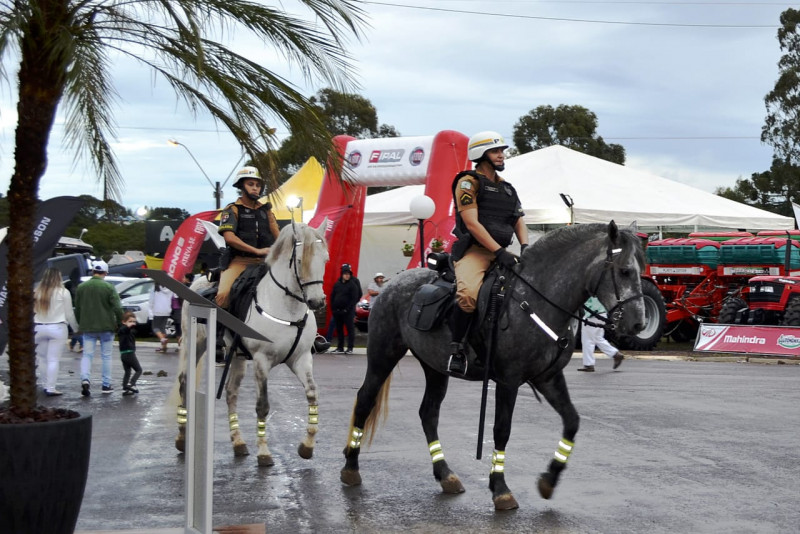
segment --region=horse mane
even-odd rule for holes
[[[542,257],[542,250],[571,246],[588,240],[593,237],[608,236],[608,224],[602,223],[592,223],[567,226],[548,233],[527,248],[523,256]],[[625,228],[618,228],[618,237],[622,249],[620,260],[627,262],[632,254],[635,258],[642,270],[645,264],[643,248],[640,246],[639,239],[633,232]]]

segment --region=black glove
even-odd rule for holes
[[[505,268],[510,269],[514,267],[518,262],[517,257],[509,252],[504,248],[501,248],[494,252],[496,259],[496,263]]]
[[[528,246],[528,244],[521,244],[520,249],[520,256],[522,255]]]

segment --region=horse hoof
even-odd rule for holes
[[[348,486],[354,486],[361,485],[362,481],[359,471],[345,468],[341,470],[340,477],[341,482]]]
[[[261,467],[269,467],[274,466],[274,462],[272,456],[270,455],[261,455],[259,456],[258,457],[258,466]]]
[[[176,438],[175,442],[175,446],[177,450],[181,452],[185,452],[185,439],[183,438]]]
[[[298,447],[298,453],[301,458],[306,459],[311,459],[313,455],[313,448],[301,443]]]
[[[542,498],[546,499],[550,499],[552,495],[554,490],[554,486],[549,479],[548,473],[543,473],[538,480],[538,489],[540,494]]]
[[[237,457],[247,456],[249,455],[249,451],[247,445],[243,443],[239,444],[234,445],[234,455]]]
[[[493,499],[496,511],[501,511],[517,509],[519,506],[517,502],[511,493],[507,493],[499,496]]]
[[[465,492],[465,489],[459,479],[456,475],[451,473],[451,474],[441,481],[440,483],[444,493],[451,494],[459,494]]]

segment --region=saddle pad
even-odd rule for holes
[[[254,296],[258,284],[267,272],[268,266],[264,263],[257,264],[248,266],[234,282],[231,288],[229,303],[230,312],[239,319],[244,320]]]
[[[453,305],[454,284],[439,280],[435,283],[422,285],[414,295],[407,319],[410,326],[421,331],[429,331],[440,325],[445,317],[449,314],[450,309]]]

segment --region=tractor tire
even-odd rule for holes
[[[721,324],[735,324],[737,313],[742,309],[748,308],[748,304],[744,299],[738,298],[731,298],[723,303],[717,318],[717,322]]]
[[[656,347],[664,333],[666,322],[666,308],[663,296],[657,286],[650,280],[642,279],[642,289],[645,311],[645,328],[635,336],[618,336],[613,332],[609,332],[607,336],[618,347],[623,350],[650,351]]]
[[[669,335],[673,341],[680,343],[695,340],[699,327],[698,323],[692,320],[687,319],[679,322],[672,330]]]
[[[800,297],[792,297],[787,304],[782,323],[783,326],[800,326]]]

